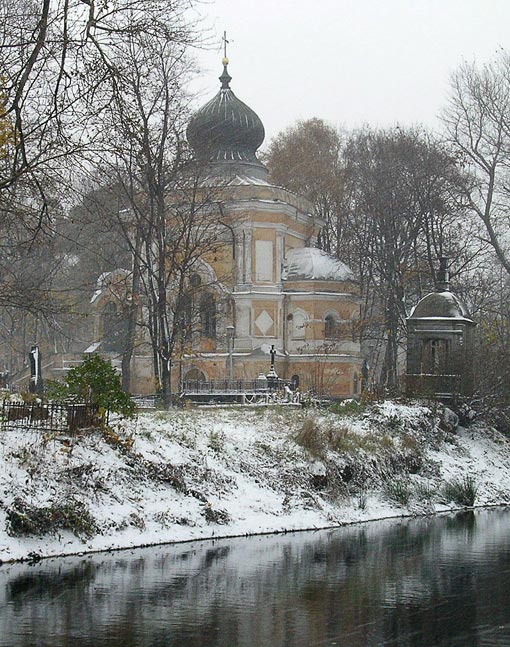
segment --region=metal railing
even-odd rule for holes
[[[243,393],[262,393],[281,389],[292,384],[291,380],[285,380],[279,379],[272,385],[266,380],[255,379],[257,380],[211,380],[207,381],[189,380],[182,383],[181,391],[185,394],[219,394],[230,393],[234,394]]]
[[[131,398],[135,405],[139,409],[156,409],[162,406],[163,402],[163,397],[159,394],[148,394],[144,395],[132,395]]]
[[[25,429],[49,431],[76,431],[82,429],[96,427],[103,423],[108,421],[108,412],[101,416],[98,405],[89,403],[35,403],[3,401],[0,413],[0,422],[2,429]]]

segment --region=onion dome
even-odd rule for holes
[[[349,267],[339,260],[331,256],[324,251],[317,248],[304,247],[289,250],[287,253],[287,260],[285,273],[283,279],[289,281],[313,280],[330,281],[350,281],[354,280],[353,274]]]
[[[223,58],[223,72],[219,79],[222,85],[216,96],[203,106],[192,116],[187,129],[187,138],[198,159],[208,162],[211,166],[221,173],[248,175],[265,178],[267,174],[266,167],[256,158],[256,152],[264,140],[265,133],[263,124],[257,114],[248,106],[237,98],[230,88],[231,77],[227,71],[228,59]]]
[[[453,293],[447,290],[442,292],[434,292],[427,295],[420,300],[411,313],[409,319],[436,318],[461,319],[471,321],[471,318],[468,309],[459,297]]]

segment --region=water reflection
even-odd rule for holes
[[[510,646],[510,511],[494,510],[446,517],[382,522],[332,531],[168,546],[105,555],[45,561],[34,566],[16,565],[0,567],[0,646],[36,646],[183,647],[281,647],[337,645],[344,647],[387,646],[403,647]]]

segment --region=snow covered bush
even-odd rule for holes
[[[365,409],[365,404],[353,399],[349,399],[338,402],[334,402],[329,408],[330,411],[338,415],[351,417],[362,413]]]
[[[69,530],[79,538],[84,539],[91,537],[97,532],[97,527],[87,507],[81,502],[73,499],[60,503],[56,502],[48,506],[37,507],[29,504],[20,497],[16,497],[11,505],[7,510],[7,530],[9,535],[17,537],[31,535],[43,536],[49,534],[53,534],[59,530]]]

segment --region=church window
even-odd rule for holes
[[[300,378],[298,374],[294,374],[291,378],[291,383],[293,390],[296,390],[299,386],[300,382]]]
[[[338,322],[336,318],[331,314],[330,314],[325,317],[325,324],[324,335],[326,339],[336,339],[338,335]]]
[[[104,306],[103,313],[103,349],[106,351],[122,353],[124,349],[126,341],[127,327],[127,322],[118,311],[117,304],[111,301]]]
[[[203,336],[215,339],[216,335],[216,300],[213,294],[208,293],[202,296],[200,304],[201,331]]]
[[[181,340],[187,340],[191,339],[192,331],[192,301],[190,295],[183,295],[177,304],[176,313],[176,322]]]
[[[256,281],[269,282],[273,280],[273,241],[257,240],[255,243],[256,269]]]
[[[191,368],[186,374],[183,381],[188,382],[194,381],[197,382],[201,382],[205,381],[205,376],[203,372],[198,369],[194,368]]]
[[[355,395],[359,393],[359,377],[357,372],[355,372],[353,378],[353,394],[355,394]]]
[[[196,273],[195,273],[191,275],[190,279],[190,283],[191,287],[196,288],[200,286],[202,281],[200,275]]]
[[[422,373],[438,375],[449,373],[449,344],[448,340],[440,339],[428,339],[424,345],[422,355]]]

